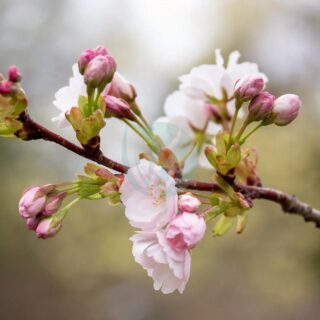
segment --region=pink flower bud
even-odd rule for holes
[[[35,231],[37,228],[39,224],[40,220],[40,218],[38,217],[31,217],[33,218],[28,218],[26,222],[26,224],[29,230]]]
[[[89,86],[95,88],[99,88],[104,87],[107,83],[111,81],[116,69],[116,63],[112,56],[108,55],[109,56],[103,56],[99,55],[92,59],[89,63],[85,69],[84,74],[84,82]]]
[[[9,66],[8,69],[7,74],[8,72],[8,80],[14,83],[19,82],[20,82],[22,77],[20,72],[18,68],[15,66]]]
[[[100,55],[105,56],[109,55],[109,53],[106,47],[99,45],[101,46],[97,46],[94,50],[96,56]]]
[[[37,228],[36,229],[36,233],[38,238],[45,239],[51,237],[52,237],[58,233],[62,226],[61,222],[60,222],[56,225],[52,225],[53,219],[51,216],[50,218],[48,218],[42,219],[39,223]]]
[[[42,186],[37,186],[26,189],[23,195],[20,200],[19,205],[19,211],[21,216],[26,219],[30,218],[34,218],[43,210],[46,203],[47,198],[47,194],[53,190],[55,186],[51,185],[46,185]]]
[[[13,92],[14,91],[12,82],[11,82],[7,80],[4,80],[0,82],[0,95],[4,95],[4,96],[12,94]]]
[[[137,95],[135,89],[130,82],[119,73],[117,72],[116,71],[112,80],[107,86],[104,92],[106,95],[110,95],[115,97],[120,98],[130,103],[134,101]]]
[[[135,121],[136,119],[135,115],[132,112],[127,102],[122,99],[112,96],[108,95],[104,95],[104,97],[106,105],[106,117],[112,117],[129,119],[130,120]]]
[[[175,250],[180,252],[185,250],[194,248],[197,244],[203,237],[206,230],[206,225],[205,221],[203,217],[196,214],[184,212],[184,213],[177,215],[170,223],[167,228],[166,234],[166,238],[171,248]]]
[[[275,117],[274,119],[274,123],[279,126],[284,126],[288,124],[294,120],[298,115],[301,106],[301,102],[300,98],[296,95],[292,94],[285,94],[276,99],[274,104],[273,113]]]
[[[50,216],[57,212],[61,205],[63,201],[67,194],[65,193],[60,193],[56,194],[48,195],[45,206],[42,212],[43,215],[46,216]]]
[[[248,107],[249,111],[249,117],[250,121],[261,121],[267,118],[271,113],[272,112],[275,100],[275,97],[269,93],[265,91],[264,91],[255,96],[253,100],[250,103]]]
[[[79,73],[84,74],[85,69],[91,60],[100,55],[101,56],[106,56],[108,55],[108,51],[105,47],[101,46],[96,47],[98,48],[92,49],[87,49],[82,52],[78,60]]]
[[[198,198],[194,197],[193,195],[189,193],[185,193],[185,194],[179,196],[178,206],[181,211],[193,213],[194,212],[198,209],[201,204],[201,203]]]
[[[258,74],[248,74],[243,77],[236,83],[235,88],[235,97],[243,101],[248,101],[252,99],[259,93],[262,91],[265,85],[264,79]]]

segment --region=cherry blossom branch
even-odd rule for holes
[[[265,199],[280,204],[284,212],[302,216],[306,222],[314,222],[320,229],[320,211],[301,201],[294,196],[275,189],[260,187],[240,185],[233,182],[233,186],[236,191],[240,192],[250,200],[259,199]],[[47,129],[31,119],[27,112],[25,112],[20,116],[20,120],[24,123],[25,130],[26,128],[30,134],[28,139],[32,140],[41,139],[48,141],[54,142],[71,151],[81,156],[121,173],[126,173],[129,167],[108,158],[100,151],[94,153],[90,153],[81,147],[78,146],[57,134]],[[220,190],[219,186],[215,183],[203,182],[195,180],[178,179],[176,181],[176,185],[181,188],[202,191],[216,191]]]
[[[275,189],[262,187],[249,186],[234,184],[234,189],[239,192],[240,192],[250,200],[259,199],[263,199],[271,201],[280,204],[284,212],[299,215],[303,217],[306,222],[314,222],[319,229],[320,227],[320,210],[313,208],[308,204],[301,201],[295,196],[283,192]],[[187,189],[191,189],[203,191],[216,191],[220,189],[218,185],[214,183],[201,182],[194,180],[190,180],[176,179],[177,183],[177,186]]]
[[[109,168],[117,171],[123,173],[125,173],[129,168],[126,166],[108,158],[99,150],[94,153],[89,153],[84,149],[76,145],[59,135],[47,129],[30,118],[27,112],[24,112],[20,117],[20,119],[23,123],[26,130],[30,133],[29,140],[43,139],[44,140],[54,142],[71,151],[83,157],[93,161]]]

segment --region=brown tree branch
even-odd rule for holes
[[[83,148],[76,145],[59,135],[47,129],[31,119],[29,115],[25,112],[20,116],[20,120],[24,123],[25,128],[30,131],[30,140],[41,139],[48,141],[54,142],[75,153],[83,157],[93,161],[111,169],[115,170],[124,174],[129,168],[126,166],[110,159],[105,156],[101,151],[91,154],[84,150]]]
[[[249,199],[265,199],[280,204],[284,212],[302,216],[306,222],[314,222],[318,228],[320,226],[320,211],[312,207],[308,204],[302,202],[294,196],[288,194],[274,189],[262,187],[249,186],[241,185],[234,183],[233,186],[236,191],[240,192]],[[24,124],[25,128],[30,131],[30,140],[39,139],[54,142],[79,155],[121,173],[126,173],[129,167],[112,160],[103,155],[101,151],[91,154],[84,150],[83,148],[76,145],[42,126],[31,119],[27,113],[21,115],[20,119]],[[193,180],[189,180],[178,178],[176,180],[176,184],[179,188],[210,192],[220,190],[219,186],[214,183],[204,182]]]

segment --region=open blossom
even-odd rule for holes
[[[219,121],[220,115],[219,107],[215,104],[214,100],[221,100],[225,93],[230,100],[227,104],[227,111],[230,116],[234,113],[235,107],[233,96],[235,85],[240,79],[246,76],[254,75],[255,78],[259,78],[259,87],[268,81],[264,73],[259,72],[258,67],[255,63],[246,62],[238,63],[240,56],[239,52],[235,51],[230,54],[227,65],[225,67],[219,48],[216,52],[216,64],[207,65],[203,65],[193,68],[190,73],[179,78],[181,83],[178,90],[169,95],[166,100],[164,106],[165,117],[158,119],[154,124],[156,132],[164,141],[166,146],[172,145],[172,140],[166,139],[168,135],[165,130],[161,129],[167,123],[168,127],[176,126],[176,130],[170,130],[178,133],[173,140],[178,152],[185,145],[191,145],[198,130],[203,131],[208,135],[214,136],[221,129],[221,125]],[[205,145],[196,152],[195,157],[187,162],[194,162],[190,165],[186,164],[191,168],[197,163],[202,167],[207,168],[212,168],[203,153]],[[186,138],[189,138],[189,142],[185,142]],[[185,132],[184,138],[182,133]]]
[[[203,237],[205,233],[206,229],[206,224],[203,216],[194,213],[184,212],[176,216],[170,223],[167,228],[166,234],[166,238],[171,248],[179,252],[190,249],[194,248]]]
[[[121,199],[125,206],[125,214],[132,226],[146,230],[148,230],[162,227],[168,223],[173,218],[177,212],[177,205],[178,197],[175,185],[175,180],[161,167],[148,160],[142,159],[139,164],[130,168],[125,176],[124,181],[120,187]]]
[[[178,290],[181,294],[184,290],[189,278],[191,265],[191,258],[188,250],[186,250],[179,252],[171,248],[165,236],[165,232],[162,230],[160,231],[145,231],[139,232],[130,238],[133,243],[133,256],[135,257],[135,261],[141,265],[147,272],[149,277],[151,277],[154,281],[154,290],[160,290],[166,294],[170,293],[176,290]]]
[[[57,122],[59,127],[62,128],[70,126],[70,123],[66,120],[65,114],[71,110],[71,108],[78,105],[78,101],[80,96],[87,96],[87,92],[86,85],[84,81],[84,76],[79,72],[78,65],[74,64],[72,67],[73,76],[69,80],[69,85],[59,89],[55,94],[55,99],[52,103],[61,111],[59,115],[51,119],[53,122]],[[109,92],[111,88],[107,86],[102,94],[113,95],[113,92]],[[115,72],[114,77],[120,78],[118,77],[124,78],[117,72]]]
[[[264,74],[259,72],[257,64],[248,62],[238,63],[241,54],[237,51],[232,52],[229,56],[228,62],[226,66],[224,64],[224,60],[219,49],[215,51],[216,57],[216,64],[208,65],[203,65],[193,68],[190,73],[179,78],[181,82],[179,89],[194,99],[206,100],[211,97],[218,99],[223,99],[223,91],[225,91],[229,99],[232,96],[235,85],[238,80],[244,76],[253,73],[261,77],[266,83],[267,78]]]
[[[69,85],[59,89],[55,94],[55,99],[52,103],[61,111],[58,116],[53,118],[52,121],[57,122],[60,128],[66,127],[70,125],[65,116],[66,112],[69,112],[71,108],[78,105],[79,96],[87,96],[87,92],[83,77],[80,73],[77,64],[72,65],[73,76],[69,80]]]

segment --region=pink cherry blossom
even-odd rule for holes
[[[179,252],[172,249],[166,239],[164,230],[147,232],[145,231],[139,232],[130,238],[133,243],[133,248],[132,252],[136,262],[140,264],[147,272],[149,277],[151,277],[154,281],[154,290],[160,290],[165,294],[171,293],[178,290],[181,294],[184,290],[189,278],[191,265],[191,259],[188,250],[186,250]]]
[[[174,217],[177,212],[177,205],[178,197],[175,185],[175,180],[161,167],[148,160],[142,159],[139,164],[130,168],[125,176],[124,181],[120,187],[121,199],[125,206],[125,214],[132,226],[146,230],[161,228],[169,222]]]
[[[197,244],[203,237],[205,233],[206,229],[206,224],[203,216],[192,213],[187,212],[183,212],[182,214],[177,215],[175,219],[171,221],[167,228],[166,234],[166,238],[171,248],[179,252],[189,249],[194,248]]]

